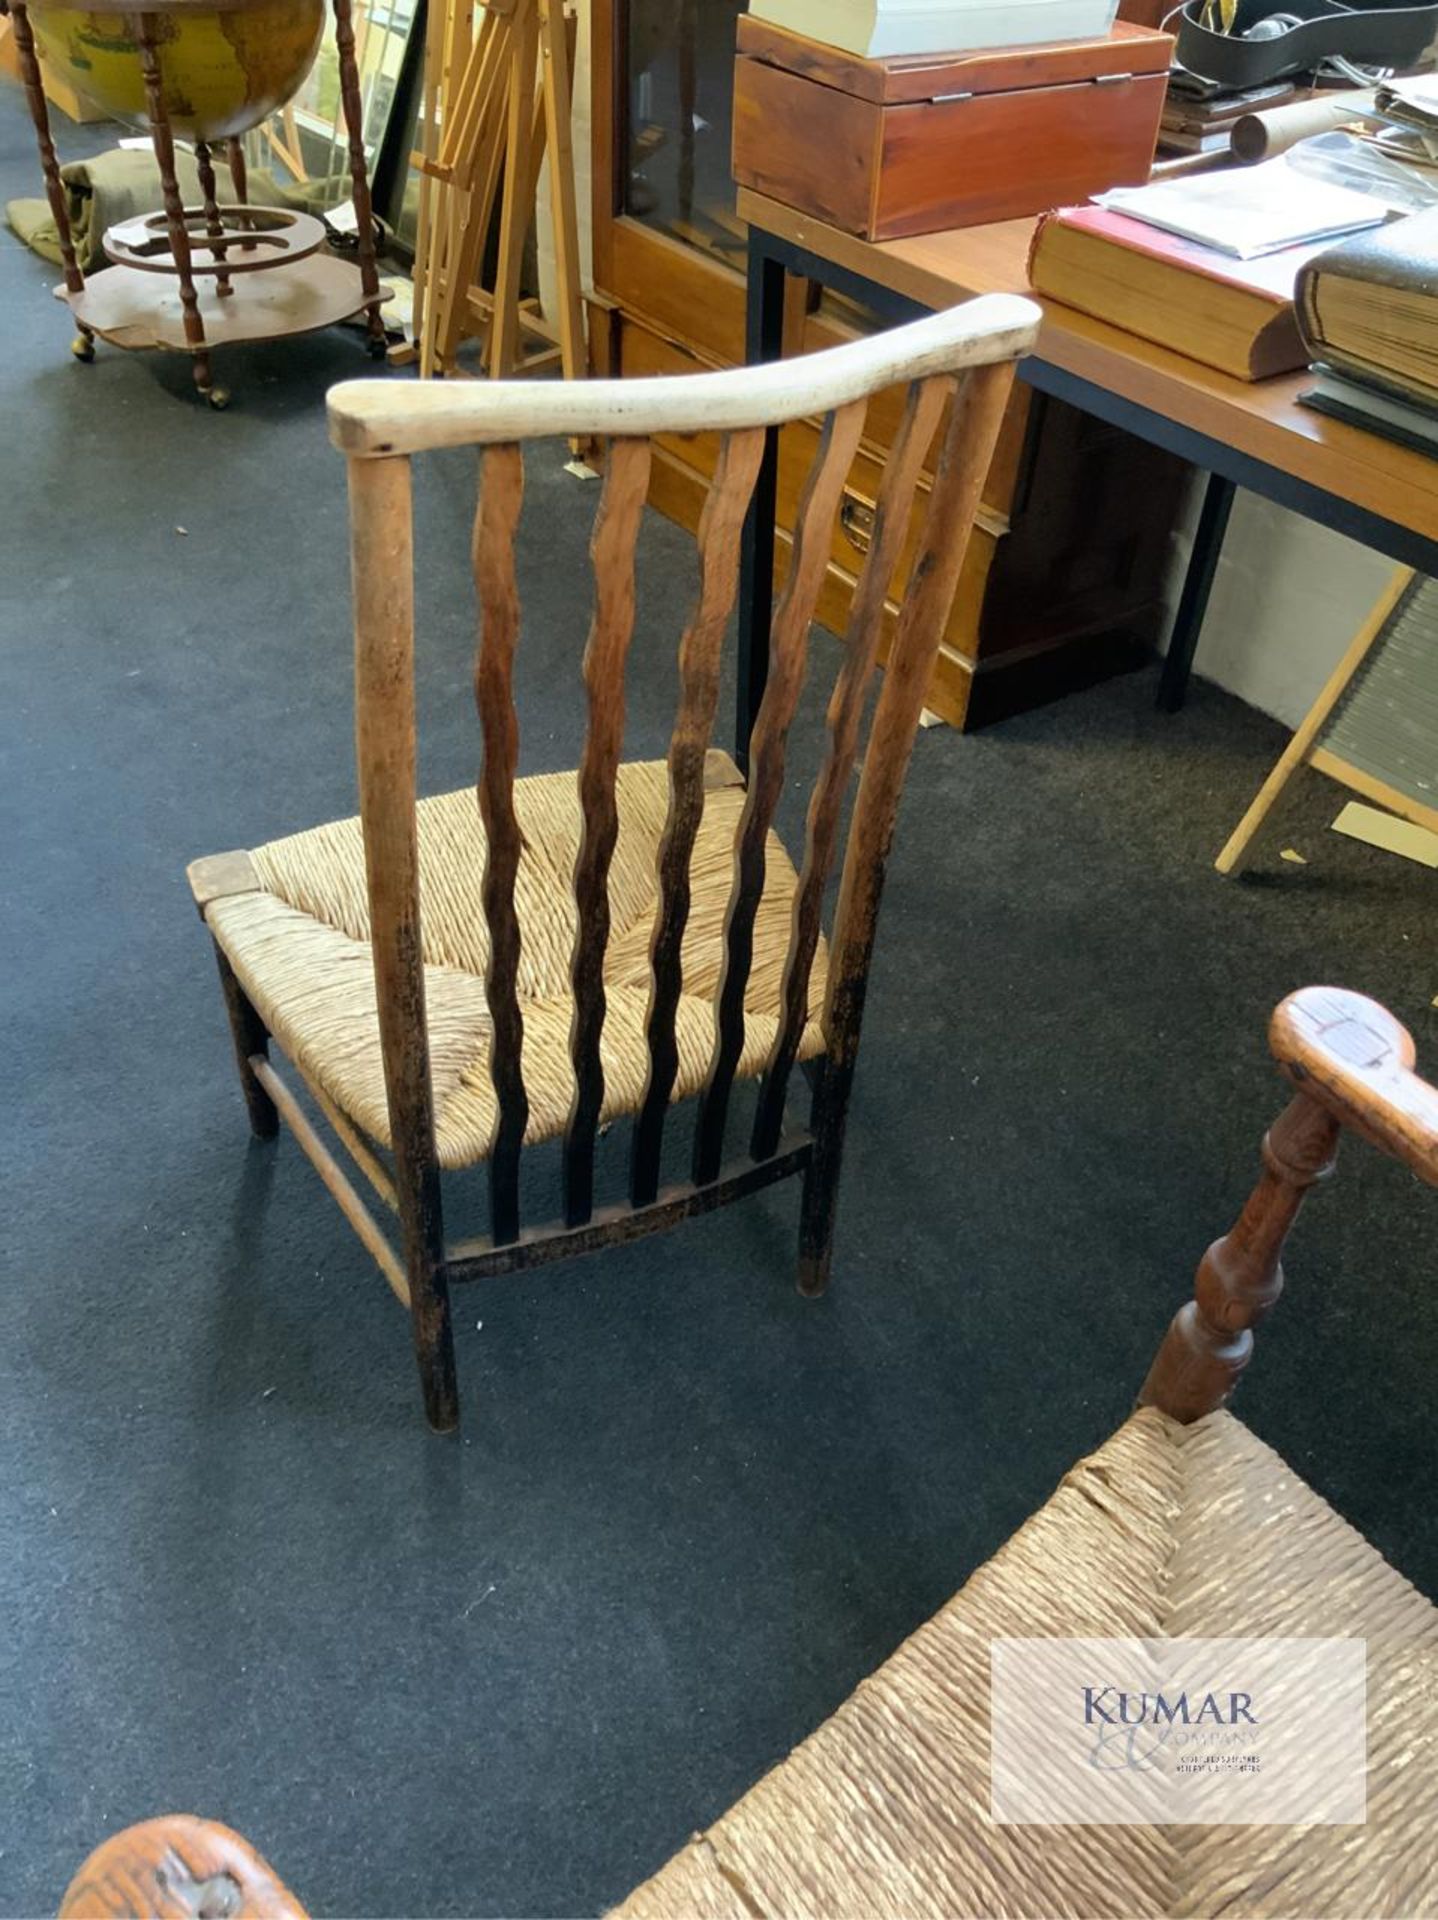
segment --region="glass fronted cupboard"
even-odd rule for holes
[[[931,708],[960,727],[1031,704],[1138,657],[1151,647],[1162,616],[1168,538],[1188,475],[1181,462],[1019,384],[1007,419],[928,696]],[[730,169],[735,33],[744,0],[590,0],[596,309],[592,313],[591,352],[596,372],[640,377],[741,363],[744,356],[745,240]],[[871,405],[863,445],[850,474],[818,617],[841,632],[864,553],[886,447],[899,415],[898,396],[884,396]],[[668,516],[696,529],[717,449],[703,438],[658,446],[650,501]],[[791,281],[785,317],[785,353],[817,350],[877,324],[863,310]],[[800,422],[781,436],[776,569],[788,567],[788,530],[818,435]]]

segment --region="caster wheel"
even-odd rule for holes
[[[220,411],[227,409],[230,403],[230,394],[228,390],[216,386],[208,390],[206,397],[209,405],[213,410]]]
[[[367,338],[366,346],[369,357],[376,362],[382,362],[387,359],[389,348],[389,342],[383,337],[377,338]]]
[[[71,342],[70,351],[75,359],[84,363],[93,363],[96,358],[94,340],[84,335],[77,335]]]

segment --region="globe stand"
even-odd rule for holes
[[[165,100],[159,26],[164,12],[140,12],[113,5],[103,9],[124,14],[139,50],[153,150],[161,181],[163,210],[108,229],[101,244],[114,266],[87,282],[77,259],[31,26],[24,0],[9,0],[16,53],[36,133],[47,196],[57,231],[65,280],[56,293],[69,304],[79,329],[71,350],[80,361],[93,361],[96,336],[125,349],[157,348],[189,352],[196,389],[216,408],[228,403],[228,393],[212,384],[212,346],[287,337],[365,313],[370,354],[383,358],[386,346],[371,200],[363,143],[362,110],[350,0],[333,0],[341,93],[347,131],[353,200],[358,226],[358,266],[321,254],[325,230],[318,219],[280,209],[248,206],[245,160],[239,139],[228,141],[227,155],[238,205],[219,206],[210,146],[197,140],[195,154],[203,202],[200,208],[185,207],[176,175],[175,145]],[[162,276],[178,282],[177,295]]]

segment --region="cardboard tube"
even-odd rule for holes
[[[1321,98],[1296,103],[1240,117],[1232,126],[1231,149],[1238,162],[1251,165],[1282,154],[1302,139],[1340,127],[1353,120],[1364,109],[1372,109],[1375,98],[1373,90],[1346,90]]]

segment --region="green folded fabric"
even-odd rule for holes
[[[159,210],[164,203],[159,172],[151,151],[117,148],[89,160],[68,163],[61,169],[74,244],[81,267],[88,272],[106,265],[100,242],[107,227]],[[56,226],[47,199],[18,199],[7,203],[6,218],[19,239],[45,258],[59,265],[61,257]],[[193,207],[201,201],[198,171],[192,155],[176,150],[176,176],[184,203]],[[217,196],[224,203],[236,199],[226,166],[216,166]]]
[[[89,160],[67,163],[61,170],[75,249],[82,271],[95,271],[106,265],[101,238],[110,226],[161,210],[163,195],[158,168],[150,150],[116,148]],[[20,240],[57,266],[62,262],[56,226],[48,200],[24,198],[7,203],[6,219]],[[251,170],[247,194],[252,205],[303,206],[304,196],[296,190],[282,187],[264,170]],[[189,152],[176,148],[176,176],[182,198],[190,208],[201,203],[201,192],[195,160]],[[227,166],[219,160],[215,167],[218,201],[232,204],[236,198]]]

